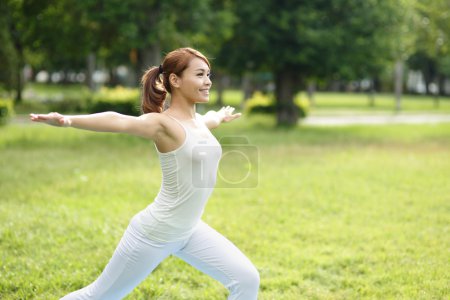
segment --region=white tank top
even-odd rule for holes
[[[200,124],[198,129],[191,128],[174,118],[170,117],[183,127],[185,134],[185,139],[182,145],[173,151],[162,153],[157,150],[162,170],[162,181],[161,188],[154,201],[146,209],[139,213],[137,217],[147,237],[160,242],[171,242],[185,239],[190,236],[201,217],[208,199],[212,192],[215,184],[218,166],[222,151],[220,144],[203,122],[200,115],[196,113],[196,121]]]

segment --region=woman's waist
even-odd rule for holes
[[[156,198],[155,201],[142,211],[142,215],[143,221],[147,221],[153,226],[161,226],[175,230],[184,230],[195,226],[203,213],[206,202],[200,203],[179,203],[176,205],[169,204],[164,201],[159,201]]]
[[[200,219],[194,219],[190,221],[192,222],[182,224],[171,219],[159,218],[153,214],[149,208],[146,208],[134,216],[132,221],[138,229],[141,234],[150,239],[160,242],[172,242],[182,240],[188,238],[192,233],[195,227],[198,223]]]
[[[168,185],[163,182],[160,190],[155,198],[153,203],[160,205],[169,206],[173,206],[173,207],[187,203],[205,203],[208,199],[213,191],[213,187],[207,187],[197,186],[191,182],[191,183],[179,186],[173,187]]]

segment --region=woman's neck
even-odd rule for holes
[[[179,119],[187,120],[190,119],[195,119],[196,109],[195,103],[189,103],[182,101],[173,101],[173,99],[172,98],[172,102],[166,112],[175,117]]]

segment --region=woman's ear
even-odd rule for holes
[[[169,76],[169,82],[172,87],[177,88],[180,86],[180,79],[176,74],[172,73]]]

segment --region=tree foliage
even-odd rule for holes
[[[182,46],[197,46],[207,53],[214,55],[218,52],[224,39],[231,34],[231,25],[234,19],[229,7],[232,0],[213,1],[209,0],[195,0],[191,1],[173,0],[158,1],[154,0],[131,0],[127,1],[113,0],[5,0],[1,5],[0,15],[3,22],[7,22],[6,26],[2,26],[0,37],[2,42],[0,59],[8,57],[7,63],[16,71],[24,65],[14,67],[14,55],[20,58],[25,53],[27,62],[37,69],[82,71],[87,69],[87,57],[93,54],[101,61],[103,66],[114,68],[122,63],[134,67],[138,76],[149,66],[159,64],[161,59],[161,54]],[[8,76],[1,82],[9,82],[14,76]],[[11,51],[11,45],[16,45],[15,49]],[[19,51],[17,45],[23,45]],[[13,74],[5,70],[4,74]],[[216,22],[215,26],[210,26]]]
[[[228,55],[230,68],[242,72],[247,69],[271,72],[275,78],[278,107],[278,123],[296,124],[297,117],[293,104],[293,96],[305,78],[314,78],[333,79],[338,78],[353,79],[371,75],[380,71],[395,53],[393,48],[397,32],[391,29],[399,25],[398,19],[403,7],[389,0],[379,0],[359,1],[355,0],[311,1],[297,1],[281,0],[276,2],[268,0],[249,0],[236,5],[235,12],[239,20],[234,27],[235,33],[223,51]]]
[[[167,0],[163,1],[151,0],[5,0],[0,3],[0,81],[7,87],[17,86],[20,91],[20,71],[25,62],[37,69],[82,71],[89,70],[86,58],[95,56],[101,66],[112,69],[123,63],[133,68],[137,77],[149,66],[159,64],[163,55],[176,47],[193,46],[213,58],[214,66],[221,70],[228,69],[229,73],[263,72],[272,74],[275,81],[279,123],[296,124],[297,116],[292,100],[294,93],[303,87],[306,80],[349,80],[376,77],[395,61],[408,60],[410,66],[429,74],[429,81],[450,76],[449,21],[450,3],[444,0],[365,0],[317,0],[313,1],[271,0],[249,0],[245,1],[225,0]]]
[[[442,93],[443,79],[450,76],[450,2],[443,0],[418,0],[415,4],[415,9],[417,16],[415,26],[416,30],[414,35],[415,41],[415,50],[408,62],[410,67],[416,70],[420,70],[424,76],[426,91],[430,94],[429,85],[432,81],[441,81],[439,85]]]
[[[0,48],[0,86],[7,90],[11,90],[15,86],[17,78],[17,74],[19,70],[18,65],[18,59],[17,55],[10,32],[8,29],[8,22],[6,18],[0,18],[0,45],[2,45]],[[7,8],[6,6],[6,2],[0,4],[1,15],[6,15],[5,12]]]

